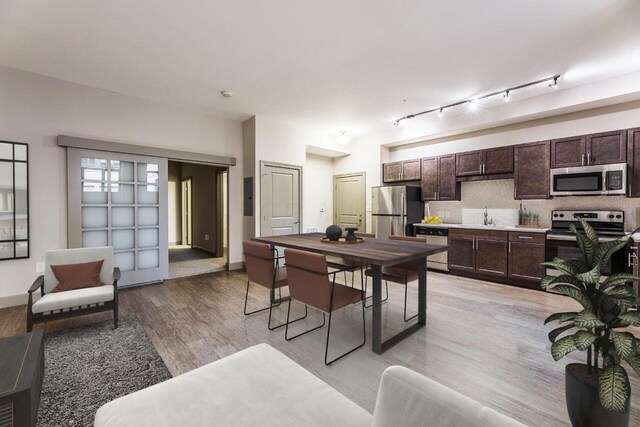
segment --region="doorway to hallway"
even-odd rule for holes
[[[227,188],[227,168],[186,162],[169,161],[168,170],[168,218],[169,278],[186,277],[228,269],[227,202],[228,195]]]

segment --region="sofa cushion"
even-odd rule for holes
[[[164,382],[107,403],[97,410],[94,427],[143,426],[315,426],[371,426],[372,415],[309,372],[267,344],[259,344]]]
[[[85,263],[54,265],[50,266],[52,271],[59,283],[51,292],[59,292],[105,285],[100,281],[100,273],[104,260],[99,260]]]
[[[386,369],[383,374],[378,393],[374,414],[373,427],[392,426],[413,427],[426,426],[437,427],[441,426],[454,427],[524,427],[524,425],[481,404],[422,375],[403,367],[393,366]]]
[[[45,293],[49,293],[58,285],[58,281],[55,277],[51,269],[50,265],[73,264],[104,260],[100,275],[100,279],[105,285],[109,285],[113,284],[113,272],[114,268],[113,261],[113,247],[94,247],[92,248],[80,248],[56,250],[50,250],[46,252],[45,257],[44,288]]]
[[[78,307],[90,304],[102,303],[114,300],[114,285],[105,285],[103,286],[93,287],[46,294],[32,305],[32,311],[34,314],[47,312],[57,310],[69,309],[74,307]]]

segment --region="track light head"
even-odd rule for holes
[[[505,102],[508,102],[510,99],[510,91],[508,90],[504,92],[503,97]]]
[[[444,115],[444,108],[440,108],[439,111],[438,115],[441,119]]]
[[[549,87],[555,90],[556,88],[557,90],[558,81],[558,77],[554,77],[553,80],[553,82],[549,84]]]
[[[399,120],[398,122],[397,120],[393,122],[393,127],[396,128],[398,127],[400,123],[399,124]]]

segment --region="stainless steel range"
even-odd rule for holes
[[[551,261],[556,257],[568,261],[582,259],[582,255],[577,243],[576,238],[570,230],[571,223],[579,230],[583,230],[578,219],[582,218],[588,221],[598,235],[600,242],[613,240],[624,235],[624,211],[552,211],[552,226],[546,236],[545,254],[546,261]],[[607,276],[617,273],[629,271],[627,259],[628,250],[624,248],[613,254],[609,263],[603,268],[602,275]],[[559,275],[558,270],[547,268],[547,275]]]

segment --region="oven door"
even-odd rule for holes
[[[582,260],[582,254],[575,237],[571,235],[557,235],[547,234],[545,244],[545,261],[553,261],[555,257],[566,261],[573,261]],[[613,274],[626,272],[630,272],[627,260],[627,255],[628,249],[625,247],[613,254],[610,260],[604,267],[601,273],[603,279]],[[562,272],[547,266],[545,274],[553,276],[559,276]],[[611,240],[615,240],[612,238],[600,237],[600,242]]]

